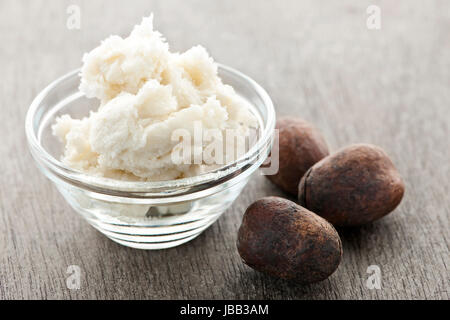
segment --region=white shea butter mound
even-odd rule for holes
[[[143,19],[142,23],[134,28],[129,37],[124,39],[118,36],[111,36],[102,42],[100,46],[84,55],[81,73],[80,91],[90,98],[99,98],[99,108],[83,119],[73,119],[68,114],[57,118],[52,131],[64,144],[63,162],[74,169],[94,175],[125,180],[139,180],[146,181],[169,180],[198,175],[228,163],[242,154],[225,155],[225,163],[212,162],[174,164],[171,154],[180,142],[172,138],[173,131],[182,129],[194,136],[195,124],[200,124],[203,130],[211,129],[220,130],[225,138],[226,130],[234,130],[239,137],[248,136],[252,129],[258,128],[258,121],[251,111],[249,103],[238,95],[231,86],[223,84],[218,75],[217,66],[204,48],[198,45],[182,53],[170,53],[168,45],[160,33],[153,30],[152,16]],[[203,144],[204,149],[209,145]]]

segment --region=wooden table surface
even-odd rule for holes
[[[450,298],[449,224],[450,162],[450,5],[448,1],[319,1],[153,1],[1,0],[0,5],[0,68],[3,80],[1,85],[0,168],[0,299],[32,298],[59,299],[73,298],[78,299],[184,299],[446,299]],[[352,143],[367,142],[379,145],[389,153],[405,180],[406,193],[402,203],[392,214],[377,222],[361,228],[339,230],[344,246],[343,260],[338,270],[328,279],[315,285],[299,286],[256,273],[241,262],[235,246],[237,232],[244,211],[249,204],[263,196],[283,194],[262,176],[255,175],[233,206],[210,228],[190,243],[164,251],[142,251],[123,247],[109,240],[94,229],[72,210],[55,188],[36,168],[28,151],[24,131],[24,118],[30,102],[47,84],[59,76],[80,66],[82,54],[94,47],[109,34],[126,35],[141,18],[154,11],[155,25],[167,38],[173,50],[184,50],[196,44],[204,45],[216,60],[239,69],[259,82],[272,96],[278,115],[297,115],[315,123],[323,132],[333,150]],[[70,30],[66,27],[67,7],[73,3],[81,8],[81,30]],[[375,3],[381,10],[381,30],[368,30],[366,7]],[[78,265],[81,271],[81,286],[78,291],[66,287],[67,270],[69,265]],[[372,290],[366,286],[369,265],[377,265],[381,271],[381,288]]]

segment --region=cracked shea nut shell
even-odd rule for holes
[[[308,169],[320,160],[329,154],[328,147],[324,138],[318,129],[311,124],[299,118],[293,117],[282,117],[277,122],[276,127],[279,131],[279,170],[277,174],[273,175],[267,175],[268,179],[285,191],[296,196],[298,192],[298,185],[302,177]]]
[[[237,248],[241,257],[247,265],[256,270],[272,276],[305,284],[317,282],[328,278],[337,268],[341,260],[342,252],[342,247],[340,238],[333,226],[324,219],[291,201],[277,197],[266,197],[255,202],[246,210],[238,235]]]
[[[325,158],[313,166],[302,179],[299,186],[299,203],[303,206],[323,217],[335,226],[357,226],[372,222],[386,215],[395,209],[402,199],[404,192],[404,184],[399,173],[386,153],[379,147],[367,144],[356,144],[345,148]]]

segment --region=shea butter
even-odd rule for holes
[[[217,161],[186,162],[180,163],[174,162],[173,154],[180,145],[180,139],[174,139],[174,131],[180,130],[195,137],[196,126],[206,130],[214,130],[223,134],[219,140],[225,142],[225,131],[233,130],[238,137],[246,137],[259,126],[248,102],[237,94],[231,86],[224,84],[218,75],[218,66],[202,46],[196,46],[182,53],[171,53],[166,41],[159,32],[153,30],[153,17],[143,18],[142,23],[134,28],[128,37],[111,36],[102,42],[99,47],[84,55],[79,90],[89,98],[99,99],[99,107],[87,117],[75,120],[68,115],[59,116],[52,128],[54,133],[64,144],[62,162],[74,169],[94,175],[124,180],[135,180],[152,181],[176,179],[198,175],[231,162],[241,155],[237,151],[234,155],[226,154],[223,162]],[[208,147],[211,140],[201,136],[202,144],[200,152]]]

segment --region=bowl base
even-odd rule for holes
[[[141,234],[136,234],[133,228],[130,233],[123,233],[124,226],[117,226],[100,222],[94,219],[87,219],[91,225],[111,240],[122,245],[133,248],[147,250],[157,250],[170,248],[178,246],[192,240],[198,236],[218,219],[222,213],[221,212],[213,216],[183,224],[182,227],[183,231],[171,233],[161,233],[161,227],[155,226],[154,228],[150,227],[145,228],[145,233]]]

